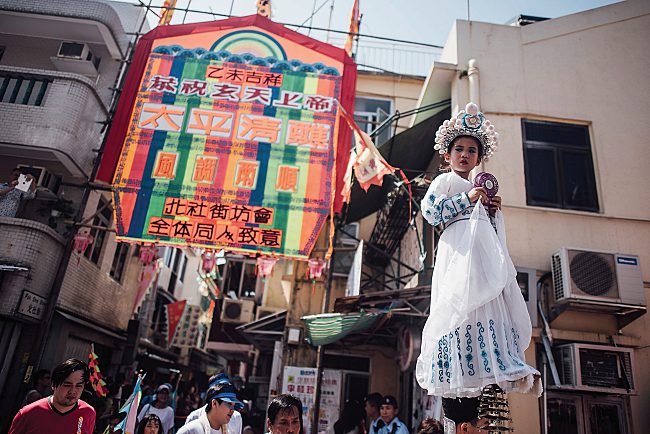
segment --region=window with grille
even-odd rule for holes
[[[101,197],[98,203],[97,210],[92,222],[92,226],[90,230],[90,234],[93,238],[93,241],[89,245],[83,255],[95,264],[99,264],[101,253],[105,242],[107,231],[110,226],[112,215],[112,209],[109,201]]]
[[[255,260],[228,259],[227,263],[225,264],[222,287],[226,295],[234,295],[238,298],[255,298],[258,282],[256,271],[256,264]]]
[[[355,110],[354,115],[355,121],[361,130],[369,134],[375,130],[389,117],[392,111],[392,101],[373,98],[361,97],[355,97]],[[378,146],[387,141],[394,133],[393,126],[389,125],[380,131],[373,141]]]
[[[529,205],[597,212],[599,209],[593,161],[588,126],[580,125],[528,120],[522,119],[527,203]]]
[[[41,106],[43,102],[50,80],[31,76],[8,74],[0,74],[0,101],[6,103],[20,104],[24,105]]]

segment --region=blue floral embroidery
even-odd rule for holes
[[[511,330],[515,347],[516,352],[520,355],[521,351],[518,344],[519,334],[514,328],[511,328]]]
[[[497,363],[499,364],[499,369],[503,371],[507,370],[506,369],[505,365],[504,365],[502,360],[500,358],[500,352],[496,337],[496,335],[494,327],[494,320],[490,319],[489,322],[489,328],[491,332],[493,342],[492,342],[494,347],[493,351],[496,356]]]
[[[473,351],[472,346],[471,333],[470,335],[471,326],[469,323],[466,327],[466,331],[465,336],[467,339],[466,351],[468,352],[465,357],[467,362],[469,376],[473,376],[475,374],[474,367],[472,362],[473,358],[472,351]]]
[[[447,341],[447,337],[446,335],[442,337],[443,343],[443,357],[445,370],[445,374],[447,383],[450,383],[451,370],[449,362],[449,346]]]
[[[438,360],[437,364],[438,366],[438,371],[439,381],[442,382],[443,380],[443,371],[442,350],[442,340],[438,340]],[[432,383],[435,381],[433,380],[434,376],[432,376]]]
[[[459,328],[456,328],[455,333],[457,344],[457,348],[459,361],[459,365],[461,370],[461,375],[464,376],[464,370],[462,360],[463,360],[462,356],[461,351],[459,332]]]
[[[520,353],[517,340],[517,334],[514,329],[515,328],[511,328],[512,333],[512,337],[515,348],[514,347],[515,355],[514,357],[508,350],[511,358],[515,363],[516,364],[521,367],[525,366],[521,359],[521,357],[524,355]],[[505,325],[504,327],[504,332],[507,337],[507,332],[505,329]]]
[[[479,343],[479,347],[481,348],[481,355],[483,359],[484,368],[487,373],[491,373],[491,370],[489,366],[489,362],[487,357],[487,353],[484,349],[486,346],[482,333],[485,331],[484,327],[480,321],[477,322],[478,334],[477,338]]]

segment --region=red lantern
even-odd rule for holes
[[[320,278],[326,265],[326,261],[320,258],[310,258],[308,261],[308,265],[309,269],[308,273],[310,279],[314,280]]]
[[[214,251],[205,251],[202,255],[202,270],[204,274],[210,274],[216,265],[217,257]]]
[[[140,262],[144,265],[148,265],[152,262],[157,259],[157,254],[158,252],[156,246],[152,244],[153,245],[143,245],[140,250],[139,257]]]
[[[77,232],[74,237],[73,241],[74,241],[73,249],[76,254],[79,255],[83,254],[91,243],[93,242],[94,238],[87,230],[83,232]],[[78,264],[79,262],[80,256],[77,260]]]
[[[267,276],[271,274],[273,267],[276,263],[278,259],[273,257],[262,256],[257,258],[257,265],[258,273],[262,278],[266,278]]]

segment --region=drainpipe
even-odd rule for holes
[[[480,98],[480,93],[479,70],[476,59],[470,59],[468,63],[468,70],[469,92],[469,100],[478,105],[481,109]]]

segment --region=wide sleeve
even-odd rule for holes
[[[433,180],[421,202],[421,209],[423,216],[430,224],[435,226],[447,222],[470,206],[471,202],[466,192],[462,192],[455,195],[449,196],[450,188],[450,178],[444,174],[437,177]]]

